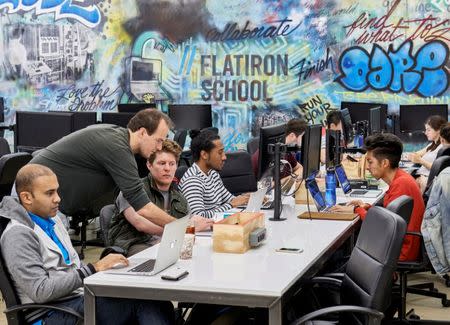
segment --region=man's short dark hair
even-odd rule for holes
[[[440,132],[440,136],[444,139],[449,143],[450,143],[450,122],[448,122],[441,128]]]
[[[215,132],[211,130],[206,130],[200,131],[196,130],[192,130],[190,133],[191,140],[192,139],[190,147],[194,162],[199,161],[201,152],[202,150],[209,153],[215,146],[214,141],[220,139],[220,136]]]
[[[333,110],[329,112],[328,113],[326,117],[327,126],[329,129],[332,123],[336,125],[338,125],[341,121],[342,123],[342,115],[340,111],[338,110]]]
[[[285,137],[286,135],[287,137],[290,133],[294,133],[297,137],[304,133],[307,127],[307,123],[304,120],[300,119],[290,119],[286,125]]]
[[[370,136],[366,138],[364,146],[367,151],[371,151],[373,156],[380,161],[384,159],[389,159],[391,169],[398,168],[401,157],[403,150],[403,145],[400,139],[396,136],[392,134],[388,133],[382,134],[377,134]]]
[[[148,134],[151,135],[155,132],[161,120],[164,120],[170,129],[173,128],[173,123],[167,115],[156,109],[144,109],[135,114],[127,124],[127,128],[134,132],[135,132],[141,128],[145,128]]]

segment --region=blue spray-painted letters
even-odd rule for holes
[[[357,46],[349,48],[343,52],[339,60],[339,66],[341,70],[341,75],[336,79],[340,84],[351,91],[361,92],[365,90],[369,87],[376,90],[389,90],[396,93],[402,91],[406,93],[416,93],[423,97],[439,96],[446,91],[449,85],[449,77],[448,73],[444,67],[449,55],[449,51],[448,47],[444,42],[438,41],[434,41],[423,45],[417,52],[415,56],[412,55],[412,41],[406,41],[395,51],[391,45],[386,53],[379,45],[374,45],[370,54],[363,48]]]
[[[93,28],[99,24],[101,20],[101,16],[100,11],[96,5],[90,5],[84,6],[77,4],[73,4],[73,0],[44,0],[40,1],[34,0],[0,0],[0,10],[6,8],[8,13],[27,12],[35,9],[36,15],[54,12],[55,16],[55,20],[66,18],[74,19],[89,27]]]

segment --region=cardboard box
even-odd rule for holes
[[[213,248],[214,252],[229,253],[244,253],[250,249],[249,240],[249,234],[255,229],[264,227],[264,213],[238,212],[214,224],[213,229]]]

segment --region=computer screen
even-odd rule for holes
[[[379,133],[382,131],[381,124],[381,107],[375,107],[370,109],[369,114],[369,131],[370,135],[377,134],[375,133]]]
[[[136,113],[143,109],[152,108],[156,108],[156,104],[154,103],[128,103],[124,104],[117,104],[118,112],[132,113]]]
[[[319,212],[325,209],[326,207],[326,203],[322,193],[319,188],[317,183],[315,179],[316,173],[312,173],[307,179],[306,178],[305,185],[311,195],[316,206]]]
[[[72,132],[74,132],[84,128],[88,126],[93,125],[97,123],[97,113],[95,112],[80,112],[60,111],[48,111],[54,113],[66,114],[70,114],[72,117],[73,121],[72,128]]]
[[[4,98],[2,97],[0,97],[0,122],[4,122]]]
[[[302,138],[302,143],[301,154],[303,170],[303,179],[307,179],[310,175],[319,170],[320,166],[321,137],[322,127],[321,125],[312,125],[308,126]]]
[[[351,117],[348,108],[344,108],[340,110],[343,124],[342,126],[343,130],[343,135],[345,143],[347,144],[350,142],[354,135],[353,125]]]
[[[406,132],[423,131],[425,122],[430,116],[435,115],[439,115],[443,117],[448,120],[448,104],[440,104],[431,105],[400,105],[399,116],[400,132]]]
[[[341,132],[337,130],[331,130],[327,129],[326,132],[326,167],[334,167],[340,164],[342,156],[340,148],[340,144]]]
[[[258,170],[257,179],[259,180],[264,177],[273,174],[271,173],[274,163],[274,159],[273,154],[270,154],[268,150],[268,144],[285,143],[285,136],[286,124],[277,124],[279,125],[260,127],[259,148],[259,155]]]
[[[102,123],[107,124],[112,124],[120,126],[126,128],[129,121],[135,114],[133,113],[129,113],[109,112],[104,112],[106,113],[102,113]]]
[[[182,129],[191,130],[196,129],[200,130],[208,127],[212,127],[212,109],[210,104],[173,104],[168,106],[168,114],[171,119],[175,125],[175,129],[179,130]]]
[[[388,106],[387,104],[379,103],[355,102],[347,102],[343,101],[345,102],[341,102],[341,109],[347,108],[350,114],[351,119],[353,123],[360,121],[369,121],[370,113],[370,109],[374,107],[381,107],[381,113],[380,120],[381,130],[386,130],[386,126]]]
[[[344,170],[343,166],[339,165],[335,167],[335,173],[342,189],[345,195],[351,191],[351,186],[346,174],[345,170]]]
[[[22,150],[44,148],[72,132],[73,124],[73,113],[61,112],[36,112],[16,111],[16,122],[15,143],[18,150]]]

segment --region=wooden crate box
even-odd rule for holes
[[[249,234],[255,229],[264,227],[264,213],[238,212],[214,224],[213,229],[213,248],[214,252],[229,253],[244,253],[250,249],[249,240]]]

